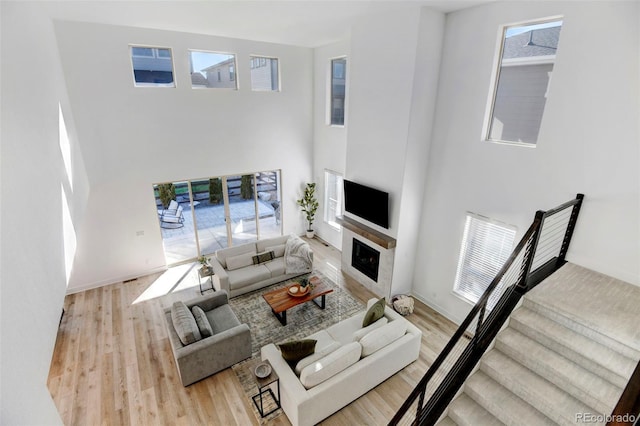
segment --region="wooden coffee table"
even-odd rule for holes
[[[325,309],[325,296],[334,291],[325,282],[318,277],[314,276],[308,279],[313,288],[307,295],[298,297],[292,296],[288,293],[288,288],[295,283],[293,282],[286,286],[263,294],[263,297],[272,310],[277,319],[281,322],[282,325],[286,325],[287,321],[286,312],[290,309],[301,304],[312,301],[321,309]],[[316,300],[319,298],[321,299],[320,303]]]

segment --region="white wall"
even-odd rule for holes
[[[433,116],[437,92],[438,75],[444,29],[444,14],[428,9],[417,7],[391,14],[364,16],[354,24],[351,37],[351,63],[349,79],[348,132],[346,167],[346,178],[390,192],[390,228],[385,229],[361,219],[355,218],[383,233],[397,238],[391,287],[392,295],[411,292],[422,201],[426,176]]]
[[[548,209],[570,199],[578,192],[585,193],[585,201],[567,260],[640,286],[640,231],[638,99],[639,52],[638,3],[622,2],[505,2],[481,6],[449,14],[447,19],[438,97],[420,234],[419,256],[414,273],[414,294],[451,318],[460,321],[470,306],[452,294],[466,210],[516,225],[519,239],[530,224],[537,209]],[[533,149],[482,142],[481,135],[495,53],[499,25],[564,14],[559,49],[537,147]]]
[[[314,164],[314,180],[317,184],[317,197],[320,203],[314,226],[319,237],[333,246],[341,249],[342,242],[341,231],[336,229],[324,222],[325,206],[324,200],[325,190],[324,173],[326,169],[344,175],[346,162],[348,115],[346,119],[346,126],[333,126],[329,124],[328,114],[331,79],[331,59],[347,56],[347,84],[346,88],[347,92],[346,102],[348,111],[350,95],[349,90],[349,80],[351,72],[350,39],[342,41],[314,49],[314,148],[313,152]]]
[[[416,260],[420,260],[417,252],[421,212],[428,169],[428,163],[438,86],[445,18],[444,14],[423,8],[420,14],[420,19],[411,104],[411,108],[408,126],[407,144],[402,181],[396,251],[394,261],[394,275],[392,285],[392,295],[411,293],[414,281],[413,272]]]
[[[311,49],[202,35],[84,23],[56,22],[56,33],[72,105],[74,109],[91,188],[86,220],[79,233],[79,244],[70,291],[142,275],[166,266],[152,191],[152,183],[278,169],[282,170],[284,233],[302,233],[304,224],[294,200],[299,196],[303,183],[311,179],[312,162],[312,96],[313,54]],[[239,90],[215,89],[192,89],[189,74],[188,49],[229,52],[237,54],[237,74]],[[175,88],[134,88],[128,44],[150,45],[173,48]],[[281,73],[281,92],[254,92],[250,90],[249,58],[251,54],[278,57]],[[144,236],[137,236],[137,231],[144,231]]]
[[[1,191],[1,295],[0,424],[62,424],[46,385],[66,288],[65,249],[73,256],[73,237],[71,231],[65,248],[63,204],[67,202],[72,228],[82,221],[89,189],[73,126],[75,120],[68,101],[51,20],[43,14],[37,2],[1,2],[2,19],[1,74]],[[71,144],[72,182],[67,176],[59,142],[59,104],[63,109]]]
[[[388,230],[366,222],[373,228],[393,237],[397,235],[400,216],[400,205],[408,136],[420,18],[420,7],[382,15],[369,15],[358,20],[352,27],[347,131],[348,137],[345,178],[388,192],[390,196],[390,225]]]

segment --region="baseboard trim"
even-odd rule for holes
[[[133,280],[143,276],[166,271],[168,268],[165,266],[160,266],[143,272],[143,273],[132,274],[120,277],[112,278],[82,285],[71,288],[67,288],[66,295],[69,295],[102,287],[112,284],[122,282]]]
[[[422,296],[414,292],[410,292],[412,296],[432,309],[457,325],[460,325],[465,318],[457,319],[455,315],[452,314],[445,309],[441,306],[437,304],[428,301]]]

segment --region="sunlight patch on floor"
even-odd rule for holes
[[[142,302],[194,287],[199,285],[195,270],[196,263],[190,263],[169,268],[152,283],[133,303],[134,304]]]

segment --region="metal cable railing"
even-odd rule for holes
[[[519,301],[524,294],[564,264],[565,258],[583,198],[583,194],[578,194],[575,199],[548,211],[538,211],[532,224],[501,269],[438,356],[391,421],[389,425],[432,425],[438,420],[473,369]],[[475,330],[470,340],[466,340],[472,330]]]

